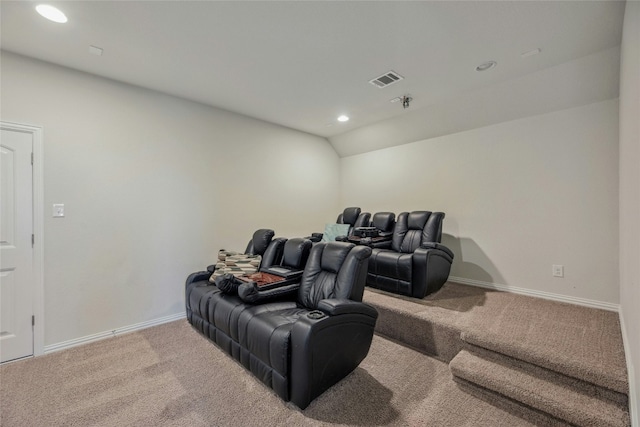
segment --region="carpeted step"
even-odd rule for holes
[[[493,332],[485,330],[469,330],[461,332],[461,339],[466,343],[498,353],[578,379],[623,394],[628,394],[628,384],[627,373],[625,365],[609,357],[597,358],[595,352],[592,358],[579,357],[567,352],[560,352],[552,346],[546,345],[540,341],[539,336],[536,340],[516,339],[510,334]]]
[[[375,328],[376,334],[400,343],[405,346],[418,350],[445,362],[449,362],[463,347],[463,343],[460,339],[460,330],[445,323],[425,316],[420,313],[413,313],[395,309],[391,307],[372,304],[379,313]]]
[[[453,380],[459,387],[463,391],[471,395],[488,403],[494,407],[508,412],[521,418],[533,424],[538,427],[574,427],[572,424],[554,417],[547,413],[530,407],[508,397],[463,379],[459,377],[453,376]]]
[[[599,395],[597,389],[583,388],[580,383],[572,383],[573,379],[563,378],[551,371],[542,373],[523,368],[520,361],[509,362],[508,358],[486,358],[463,349],[449,364],[451,372],[459,382],[466,382],[491,392],[509,401],[515,401],[525,406],[549,415],[551,419],[557,419],[581,426],[629,426],[629,415],[625,404],[614,401],[616,395]]]
[[[607,400],[625,407],[628,402],[628,398],[626,394],[617,392],[601,386],[572,377],[564,375],[560,373],[507,356],[471,344],[465,343],[465,349],[473,355],[502,365],[511,367],[519,370],[543,380],[566,387],[595,398]]]

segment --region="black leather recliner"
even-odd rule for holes
[[[440,289],[447,280],[449,275],[454,255],[448,248],[441,244],[442,224],[445,214],[441,212],[415,211],[410,213],[404,212],[399,215],[395,225],[390,248],[386,249],[374,248],[369,264],[367,279],[368,286],[395,293],[406,295],[417,298],[422,298]]]
[[[336,237],[336,241],[347,241],[349,236],[353,234],[354,228],[368,226],[371,216],[370,212],[361,212],[361,208],[357,207],[349,207],[344,209],[343,213],[339,214],[336,220],[336,224],[349,224],[348,235]],[[312,235],[307,238],[314,242],[320,242],[323,236],[323,233],[312,233]]]
[[[338,236],[335,241],[347,241],[349,236],[353,235],[354,229],[358,227],[363,227],[368,226],[370,221],[371,215],[369,212],[361,212],[361,209],[358,207],[351,207],[346,209],[337,217],[336,224],[349,224],[350,226],[348,232],[346,236]]]
[[[260,272],[280,277],[282,280],[272,285],[264,286],[259,286],[258,283],[252,281],[239,285],[238,290],[238,294],[245,302],[254,303],[262,303],[278,299],[284,299],[296,296],[300,285],[300,279],[307,262],[312,246],[311,240],[300,238],[293,238],[286,241],[281,262],[278,264],[261,266]],[[251,275],[247,279],[252,279]]]
[[[266,267],[280,263],[283,255],[284,245],[288,239],[282,238],[278,238],[274,239],[275,232],[270,229],[259,229],[254,232],[251,240],[248,243],[244,253],[251,255],[261,255],[262,259],[261,263],[261,267]],[[211,273],[215,272],[215,264],[207,266],[207,271]]]
[[[341,242],[317,243],[312,248],[301,279],[296,301],[276,301],[255,305],[244,302],[239,296],[223,293],[208,281],[208,273],[198,272],[189,276],[186,282],[187,294],[186,305],[187,319],[193,326],[239,362],[285,401],[289,400],[303,409],[316,397],[355,369],[368,353],[378,313],[374,308],[361,302],[365,284],[370,248]],[[194,289],[206,288],[205,293]]]
[[[267,268],[273,265],[278,265],[282,261],[284,246],[287,241],[285,238],[273,238],[275,234],[274,230],[268,229],[257,229],[254,233],[251,239],[248,243],[244,253],[252,255],[262,255],[261,268]],[[199,272],[201,277],[206,276],[207,282],[212,273],[215,272],[216,264],[208,265],[205,272]],[[188,302],[191,296],[191,292],[196,288],[193,286],[187,286],[185,290],[186,301]],[[210,291],[210,289],[201,286],[197,290],[198,294],[195,298],[199,300],[202,296],[201,293]]]
[[[395,214],[391,212],[379,212],[374,214],[372,219],[368,227],[355,227],[352,235],[348,237],[348,241],[357,244],[362,244],[374,248],[390,248],[395,224]]]

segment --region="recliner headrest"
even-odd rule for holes
[[[345,209],[344,210],[342,216],[342,220],[344,224],[349,224],[353,226],[358,218],[361,212],[361,208],[357,207],[350,207]]]
[[[268,229],[260,229],[254,232],[252,240],[253,244],[253,250],[254,254],[263,254],[266,250],[271,241],[275,234],[274,230]]]
[[[395,219],[395,214],[390,212],[380,212],[373,215],[372,225],[381,231],[386,232],[392,231],[394,225]]]
[[[284,266],[290,267],[294,269],[303,270],[306,263],[313,243],[310,240],[301,238],[292,238],[287,241],[284,246],[284,252],[282,264]]]
[[[320,265],[322,269],[334,273],[338,272],[348,254],[355,245],[341,242],[329,242],[323,251]]]
[[[424,227],[431,213],[430,211],[414,211],[409,213],[407,223],[409,230],[422,230]]]

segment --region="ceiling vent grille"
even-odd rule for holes
[[[397,82],[398,81],[403,79],[403,77],[394,71],[390,71],[380,76],[369,81],[370,83],[379,88],[385,87]]]

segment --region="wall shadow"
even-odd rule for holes
[[[454,252],[455,255],[452,267],[451,275],[453,276],[489,283],[504,283],[505,281],[495,265],[486,254],[482,248],[472,239],[467,237],[458,237],[444,233],[442,236],[442,243]]]

